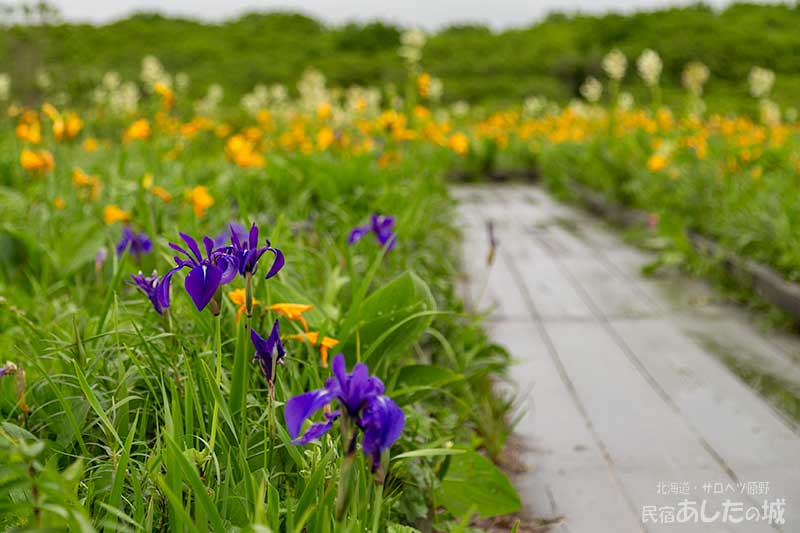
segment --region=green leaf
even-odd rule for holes
[[[488,459],[478,453],[470,451],[463,454],[452,457],[448,472],[436,492],[436,500],[456,516],[461,516],[473,509],[477,510],[482,519],[516,512],[520,510],[521,504],[519,496],[503,472]]]
[[[429,288],[422,279],[410,272],[406,272],[374,292],[362,302],[359,312],[359,319],[354,330],[344,342],[341,351],[346,354],[355,354],[359,338],[361,353],[366,354],[361,358],[366,361],[371,354],[378,354],[383,358],[389,358],[408,349],[413,343],[417,341],[430,324],[436,308],[435,302]]]
[[[197,471],[193,465],[187,460],[178,444],[168,434],[164,434],[165,439],[173,454],[173,459],[178,465],[182,472],[184,481],[188,482],[194,494],[198,507],[202,508],[205,514],[209,519],[215,531],[225,531],[225,526],[217,508],[212,500]]]
[[[466,450],[449,448],[430,448],[426,449],[420,449],[400,454],[396,456],[392,457],[392,461],[410,458],[426,457],[459,455],[467,453]]]
[[[446,368],[432,365],[415,364],[406,366],[400,369],[394,388],[390,391],[392,395],[396,395],[405,394],[419,390],[435,388],[464,379],[462,375],[457,374]]]

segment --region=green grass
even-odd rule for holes
[[[452,500],[458,484],[448,484],[448,472],[480,453],[498,455],[509,430],[503,421],[510,404],[491,393],[491,378],[503,373],[509,359],[503,350],[487,341],[477,319],[465,315],[452,284],[456,266],[453,204],[442,177],[452,156],[427,146],[409,147],[398,165],[380,168],[372,155],[274,154],[265,169],[240,169],[224,159],[217,139],[209,132],[188,143],[178,159],[164,159],[174,142],[168,135],[85,154],[78,144],[46,142],[56,156],[56,170],[38,178],[23,172],[17,160],[21,145],[6,124],[1,135],[0,250],[0,351],[20,368],[15,376],[0,377],[0,527],[21,529],[214,531],[263,527],[276,531],[384,531],[392,524],[431,522],[444,529],[455,516],[439,507],[452,499],[451,511],[464,515],[464,499]],[[240,278],[223,288],[220,320],[196,310],[184,291],[182,275],[174,277],[170,313],[159,317],[142,294],[124,281],[137,270],[166,272],[179,231],[215,237],[232,221],[258,222],[262,233],[286,254],[288,264],[275,279],[255,278],[253,328],[265,335],[276,317],[266,306],[278,302],[311,303],[315,308],[305,316],[314,330],[338,338],[349,363],[365,360],[406,414],[406,430],[384,460],[385,484],[376,485],[360,452],[346,481],[341,480],[342,451],[337,429],[313,445],[293,446],[283,425],[282,406],[289,397],[323,385],[330,372],[320,366],[316,347],[286,339],[286,365],[278,369],[273,418],[266,383],[257,365],[251,363],[253,348],[226,292],[243,286]],[[122,226],[102,224],[102,206],[113,202],[132,212],[133,224],[153,237],[154,251],[139,260],[112,252]],[[397,216],[398,246],[386,256],[370,237],[348,247],[349,228],[365,222],[372,211]],[[504,491],[496,507],[473,502],[482,515],[516,510],[520,503],[504,476],[489,463],[480,482],[495,483]],[[103,184],[99,203],[83,198],[69,177],[74,166],[99,175]],[[216,202],[203,219],[196,218],[181,192],[196,185],[207,185]],[[153,172],[156,183],[175,193],[168,205],[140,187],[143,173]],[[338,484],[346,484],[352,492],[342,523],[334,519]],[[95,252],[104,245],[110,252],[107,262],[95,270]],[[302,331],[297,323],[280,319],[283,335]],[[57,195],[66,201],[63,211],[51,205]]]

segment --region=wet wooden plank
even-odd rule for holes
[[[782,418],[716,359],[698,339],[698,331],[718,341],[723,350],[754,350],[768,361],[791,365],[793,344],[781,338],[771,341],[752,328],[743,328],[741,313],[718,303],[703,283],[678,276],[642,278],[639,269],[653,258],[618,241],[602,227],[585,227],[589,221],[535,189],[508,187],[500,189],[485,188],[471,197],[471,224],[493,220],[502,244],[499,273],[492,289],[503,295],[490,335],[519,358],[510,375],[531,410],[521,419],[518,433],[532,449],[524,456],[533,461],[533,470],[517,482],[525,500],[535,499],[541,513],[564,513],[568,520],[558,526],[562,531],[639,531],[643,505],[676,505],[679,497],[656,494],[657,482],[690,483],[689,499],[706,500],[711,509],[719,509],[725,494],[703,494],[703,484],[769,481],[773,496],[787,498],[786,516],[790,524],[800,524],[799,507],[789,502],[800,500],[800,439]],[[736,526],[718,521],[707,525],[647,524],[646,531],[772,531],[767,524],[748,523]],[[757,497],[738,498],[746,507],[756,502]],[[614,496],[597,497],[598,486]],[[504,317],[502,305],[515,310]]]
[[[592,303],[604,317],[644,317],[659,314],[659,309],[647,295],[639,290],[622,275],[594,257],[566,258],[560,262],[578,282]]]
[[[525,445],[524,459],[529,469],[525,476],[518,476],[516,483],[522,495],[531,494],[533,507],[540,517],[564,516],[563,531],[596,531],[597,524],[603,524],[613,531],[641,531],[637,516],[629,506],[626,496],[615,480],[611,469],[560,376],[547,347],[537,329],[524,321],[492,323],[489,331],[492,337],[506,346],[514,355],[516,362],[509,374],[517,386],[524,415],[515,430]],[[549,501],[539,501],[544,494]]]

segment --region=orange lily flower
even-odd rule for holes
[[[297,320],[301,322],[306,332],[309,330],[308,325],[302,315],[305,312],[314,309],[312,305],[303,304],[281,303],[270,306],[270,309],[283,316],[291,320]]]
[[[338,340],[330,337],[324,336],[319,344],[322,362],[321,364],[322,368],[328,368],[328,350],[339,344]],[[316,346],[319,339],[319,332],[307,332],[288,336],[287,339],[305,341],[309,342],[314,346]]]

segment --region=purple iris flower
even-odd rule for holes
[[[170,282],[173,275],[181,267],[175,267],[169,271],[166,275],[160,276],[154,271],[151,276],[145,276],[140,272],[136,275],[131,275],[132,281],[128,282],[135,285],[144,292],[150,300],[155,310],[161,315],[163,315],[163,311],[170,306]]]
[[[117,255],[122,255],[125,250],[129,248],[131,255],[138,256],[150,252],[152,248],[152,243],[149,237],[144,233],[135,234],[129,226],[125,226],[122,231],[122,236],[116,247]]]
[[[258,362],[263,370],[266,379],[269,384],[274,383],[273,368],[273,358],[274,356],[276,365],[283,365],[286,352],[282,344],[280,337],[278,320],[276,320],[270,334],[267,339],[262,338],[254,329],[251,329],[251,340],[255,348],[254,362]]]
[[[371,458],[373,473],[379,468],[382,452],[390,447],[399,437],[403,430],[405,421],[403,412],[394,401],[384,395],[384,386],[381,380],[374,376],[369,376],[369,370],[364,363],[357,363],[350,374],[346,373],[345,360],[343,354],[337,354],[333,360],[332,367],[334,375],[326,381],[324,388],[308,392],[292,398],[287,401],[284,414],[288,431],[295,444],[304,444],[319,438],[331,429],[334,421],[340,416],[344,416],[363,432],[362,447],[366,456]],[[304,422],[316,412],[334,400],[338,401],[339,409],[327,414],[325,422],[313,423],[303,436],[299,436]],[[355,433],[345,453],[352,453],[355,448]]]
[[[247,230],[244,225],[237,222],[231,222],[227,228],[214,239],[214,244],[215,248],[223,248],[232,234],[235,234],[240,240],[244,240],[247,236]]]
[[[283,254],[279,249],[271,247],[270,241],[266,240],[266,246],[258,247],[258,241],[259,231],[257,225],[253,222],[246,240],[240,237],[232,224],[231,229],[231,246],[221,249],[237,258],[238,264],[238,271],[243,276],[255,274],[259,260],[265,252],[270,251],[274,256],[274,260],[265,278],[268,279],[276,275],[286,263]]]
[[[174,243],[170,243],[170,247],[188,258],[175,257],[177,268],[190,267],[191,269],[185,280],[185,289],[192,299],[197,309],[201,312],[211,300],[219,287],[232,281],[238,272],[238,262],[236,258],[222,250],[215,250],[213,241],[208,237],[204,237],[203,241],[206,251],[206,258],[202,254],[197,243],[192,237],[181,232],[180,235],[191,253]]]
[[[381,247],[388,246],[387,251],[391,251],[395,245],[397,239],[393,231],[395,221],[394,217],[381,215],[373,213],[369,223],[362,226],[358,226],[352,229],[348,239],[348,244],[352,245],[371,232],[374,233]]]

